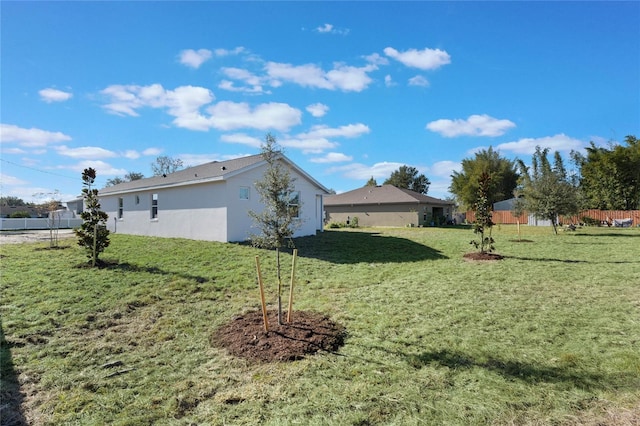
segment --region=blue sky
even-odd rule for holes
[[[1,193],[37,202],[51,193],[66,201],[80,194],[82,169],[95,167],[100,188],[109,179],[135,171],[151,177],[151,164],[159,154],[182,159],[186,166],[257,153],[267,131],[275,136],[287,155],[326,187],[342,192],[361,187],[372,175],[380,183],[402,164],[415,167],[432,181],[428,195],[446,198],[452,172],[479,149],[492,146],[504,156],[529,161],[536,145],[560,151],[567,161],[570,150],[580,150],[592,141],[599,145],[621,142],[627,134],[640,135],[640,2],[107,2],[1,2]]]

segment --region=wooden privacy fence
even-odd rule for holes
[[[601,223],[606,221],[610,221],[616,219],[632,219],[632,226],[636,226],[640,225],[640,210],[631,210],[627,211],[621,210],[599,210],[592,209],[581,211],[578,215],[570,216],[564,216],[560,218],[562,223],[573,223],[575,224],[583,222],[583,217],[588,217]],[[493,222],[497,224],[515,224],[519,221],[520,224],[527,224],[529,216],[526,212],[518,217],[514,216],[510,211],[493,211]],[[475,211],[466,211],[466,220],[472,223],[475,219]]]

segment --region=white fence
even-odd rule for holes
[[[0,230],[33,230],[50,229],[50,220],[46,218],[2,218],[0,221]],[[83,220],[79,218],[70,218],[68,219],[56,219],[54,227],[60,229],[66,229],[79,227],[83,222]]]

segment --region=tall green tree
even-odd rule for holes
[[[26,204],[23,199],[13,196],[4,196],[0,197],[0,204],[10,206],[25,206]]]
[[[170,156],[159,156],[151,165],[152,171],[154,176],[160,176],[169,174],[177,171],[183,168],[183,163],[181,159],[169,157]]]
[[[530,170],[521,160],[517,160],[522,173],[522,193],[524,200],[524,206],[527,211],[534,214],[537,218],[550,221],[553,227],[554,233],[557,234],[558,216],[576,214],[580,206],[579,201],[578,188],[572,184],[567,175],[562,158],[557,151],[554,155],[554,161],[553,166],[548,159],[549,148],[541,149],[538,145],[532,157],[532,165]]]
[[[255,183],[256,190],[260,196],[263,206],[263,210],[258,212],[252,211],[248,212],[260,232],[249,237],[254,246],[276,250],[276,257],[278,289],[277,299],[278,303],[278,323],[282,325],[282,288],[280,251],[287,241],[291,241],[293,234],[302,224],[299,215],[301,207],[299,193],[295,191],[294,180],[291,176],[289,170],[281,161],[282,151],[278,146],[276,140],[271,134],[267,134],[261,148],[261,153],[267,164],[262,180]]]
[[[456,196],[459,204],[466,210],[473,209],[479,198],[480,177],[485,173],[490,177],[486,195],[490,204],[510,198],[517,185],[519,176],[515,162],[502,157],[491,146],[489,148],[476,153],[474,158],[467,158],[462,161],[462,170],[453,172],[449,191]]]
[[[378,185],[376,180],[373,176],[366,182],[365,186],[376,186]]]
[[[572,156],[580,171],[580,186],[588,207],[597,209],[626,210],[640,209],[640,141],[634,136],[630,135],[625,138],[624,145],[613,145],[608,148],[595,146],[593,142],[586,149],[586,156],[576,152],[572,152]]]
[[[414,167],[403,165],[397,170],[393,172],[389,178],[385,180],[383,184],[389,184],[399,188],[406,189],[426,195],[431,182],[428,179],[424,174],[419,174],[419,171]]]
[[[78,239],[78,245],[86,249],[88,259],[90,264],[95,267],[98,261],[99,255],[110,245],[109,235],[109,231],[106,227],[108,216],[101,208],[98,196],[98,190],[92,187],[95,182],[96,176],[96,170],[92,168],[83,169],[82,177],[83,183],[82,195],[84,200],[85,207],[81,215],[83,222],[81,226],[74,231]]]

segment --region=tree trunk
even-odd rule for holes
[[[277,264],[277,273],[278,287],[277,291],[278,293],[277,297],[278,309],[278,324],[282,326],[282,311],[281,290],[282,286],[281,275],[280,252],[279,248],[276,246]]]

